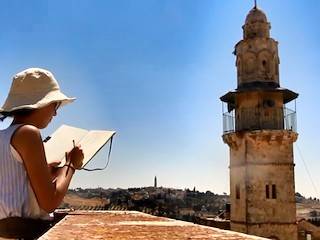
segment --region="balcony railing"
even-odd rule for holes
[[[235,112],[234,110],[230,112],[223,113],[223,133],[225,133],[234,132],[235,130],[235,115],[234,117]]]
[[[237,131],[263,130],[261,129],[272,130],[282,130],[280,129],[290,130],[296,132],[297,128],[296,116],[296,112],[290,109],[286,108],[243,108],[223,113],[223,134]]]
[[[290,110],[292,109],[284,108],[284,114],[285,112],[284,119],[284,129],[289,130],[291,130],[295,132],[297,131],[297,126],[296,111]]]

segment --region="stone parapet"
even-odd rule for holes
[[[190,239],[213,240],[264,240],[265,238],[229,231],[171,219],[162,217],[158,217],[134,211],[77,211],[69,214],[39,239],[41,240],[76,239],[97,239],[120,240],[140,239],[141,240],[181,240]]]

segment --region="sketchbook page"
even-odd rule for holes
[[[89,131],[88,131],[84,129],[74,127],[66,125],[62,125],[51,135],[49,140],[48,141],[44,143],[46,158],[48,164],[62,161],[60,162],[62,163],[58,165],[61,166],[65,165],[66,160],[65,158],[65,154],[66,152],[70,152],[73,148],[73,139],[75,142],[75,146],[76,144],[77,146],[80,141]]]
[[[114,131],[103,131],[93,130],[95,131],[91,131],[82,139],[81,140],[79,144],[80,144],[83,151],[84,157],[83,163],[82,167],[84,167],[94,156],[111,138],[115,133]]]

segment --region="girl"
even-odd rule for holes
[[[52,212],[59,206],[65,195],[75,170],[81,168],[83,157],[82,151],[79,147],[75,147],[71,152],[67,154],[68,162],[65,167],[57,169],[47,165],[43,144],[39,129],[45,128],[57,113],[58,108],[68,103],[72,102],[75,98],[69,98],[61,92],[58,84],[53,75],[49,71],[38,68],[31,68],[23,71],[14,76],[10,91],[4,104],[0,111],[2,118],[9,117],[13,117],[13,122],[7,129],[0,131],[0,237],[29,238],[34,238],[44,230],[47,226],[47,222],[42,221],[48,219],[48,213]]]

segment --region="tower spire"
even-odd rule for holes
[[[257,9],[257,0],[254,0],[254,9]]]

